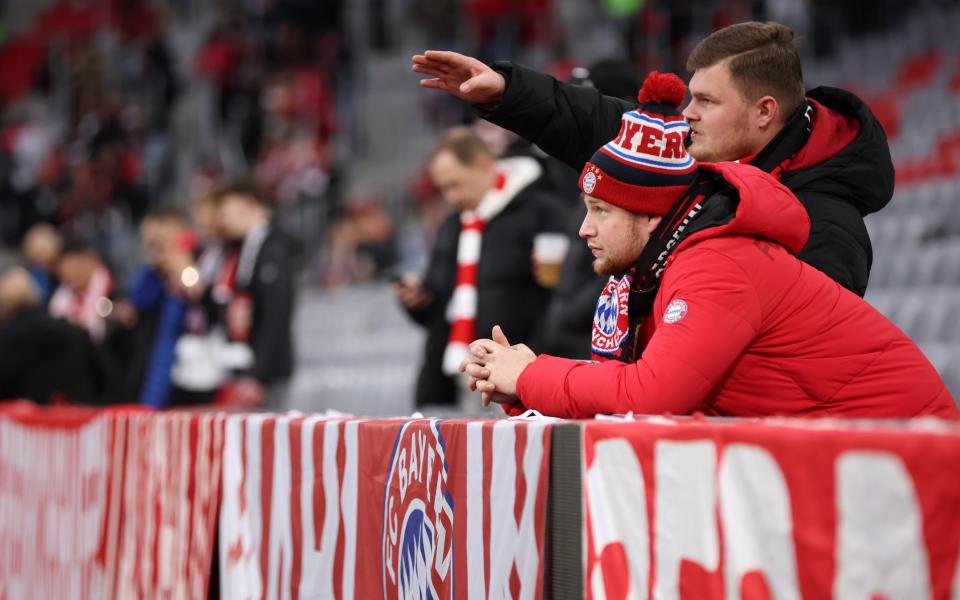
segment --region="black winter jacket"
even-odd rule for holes
[[[299,254],[299,246],[295,240],[278,228],[271,226],[258,252],[249,282],[237,286],[251,295],[253,310],[250,341],[254,357],[254,364],[247,374],[267,385],[286,380],[291,376],[294,366],[294,352],[292,338],[292,325],[295,297],[295,284]]]
[[[534,279],[531,258],[534,236],[540,232],[563,232],[563,220],[568,211],[551,196],[531,185],[520,191],[504,209],[487,223],[484,229],[477,275],[477,293],[476,336],[489,337],[493,326],[499,324],[512,343],[530,343],[550,298],[550,291],[538,285]],[[446,317],[446,310],[456,284],[458,243],[460,234],[460,212],[453,212],[440,224],[422,285],[434,298],[425,308],[408,312],[412,319],[427,328],[424,361],[417,384],[416,399],[418,407],[427,404],[455,404],[456,390],[453,379],[442,373],[442,361],[449,335],[449,324]]]
[[[107,404],[117,401],[116,394],[117,374],[105,352],[92,342],[87,331],[65,320],[53,318],[40,308],[27,308],[16,313],[0,325],[0,400],[24,398],[45,405],[58,399],[83,404]]]
[[[800,199],[811,219],[810,239],[797,257],[824,272],[840,284],[861,296],[865,293],[872,259],[872,249],[863,217],[884,207],[893,195],[894,171],[884,130],[867,106],[853,94],[836,88],[817,87],[806,94],[818,111],[830,111],[829,118],[814,117],[814,132],[800,152],[785,152],[779,136],[759,153],[770,164],[756,165],[773,172]],[[636,103],[601,95],[595,88],[563,83],[549,76],[506,62],[498,62],[493,67],[505,76],[508,83],[501,103],[494,107],[474,106],[478,115],[527,139],[579,171],[598,148],[615,137],[619,130],[622,113],[635,108]],[[852,141],[843,147],[827,144],[822,149],[808,146],[846,136],[816,130],[826,125],[859,127],[859,132],[849,132]]]

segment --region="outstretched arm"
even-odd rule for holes
[[[619,130],[622,113],[637,107],[636,102],[605,96],[593,87],[563,83],[547,75],[507,62],[498,62],[491,67],[474,58],[454,52],[428,50],[424,54],[413,56],[412,70],[429,77],[419,82],[422,87],[445,91],[462,100],[473,103],[479,116],[521,136],[578,171],[598,148],[615,137]]]
[[[481,117],[499,126],[514,132],[538,146],[545,152],[567,164],[579,172],[597,149],[614,138],[619,131],[622,114],[637,107],[636,102],[602,95],[595,87],[560,82],[548,75],[507,62],[497,62],[492,67],[508,81],[499,104],[495,106],[477,105],[474,110]]]
[[[466,102],[484,105],[493,105],[499,103],[506,86],[506,81],[502,75],[477,59],[454,52],[428,50],[422,55],[413,55],[412,70],[431,77],[420,81],[421,87],[445,91]]]

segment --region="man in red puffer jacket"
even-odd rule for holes
[[[598,303],[592,339],[593,363],[535,355],[523,345],[509,346],[498,330],[494,340],[475,340],[470,357],[461,366],[486,399],[501,402],[510,414],[529,408],[560,417],[585,418],[604,413],[660,413],[741,416],[795,415],[897,418],[928,415],[960,420],[960,411],[934,368],[910,339],[870,305],[794,255],[807,243],[811,219],[792,193],[768,174],[750,165],[731,163],[696,164],[674,137],[685,135],[687,125],[676,110],[686,90],[677,76],[651,74],[640,93],[640,107],[623,115],[620,134],[594,154],[579,179],[588,213],[579,232],[595,255],[594,270],[611,278]]]

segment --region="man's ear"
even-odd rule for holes
[[[762,97],[755,103],[754,112],[757,126],[761,129],[765,129],[777,121],[779,113],[779,106],[777,100],[772,96],[767,95]]]
[[[651,232],[658,227],[662,220],[662,216],[649,216],[648,219],[649,225],[649,229]]]

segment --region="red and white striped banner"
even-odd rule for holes
[[[138,412],[115,415],[113,456],[108,509],[105,559],[112,572],[106,588],[106,598],[203,598],[207,596],[214,549],[216,517],[220,499],[219,492],[224,415],[211,413],[160,413]]]
[[[84,412],[56,423],[42,424],[0,416],[0,599],[49,598],[103,598],[107,586],[108,570],[103,553],[107,500],[107,488],[111,465],[111,419]]]
[[[846,423],[831,421],[724,422],[656,419],[642,422],[597,422],[584,424],[584,489],[586,529],[586,597],[595,599],[632,598],[680,599],[799,598],[872,599],[960,599],[960,426],[932,421],[897,424]]]
[[[208,590],[219,489],[223,417],[218,415],[27,408],[7,411],[0,418],[0,598],[205,598]]]
[[[447,420],[359,420],[296,416],[243,415],[227,418],[223,476],[224,497],[220,523],[220,556],[222,596],[232,598],[539,598],[542,594],[545,516],[551,427],[543,422]]]

